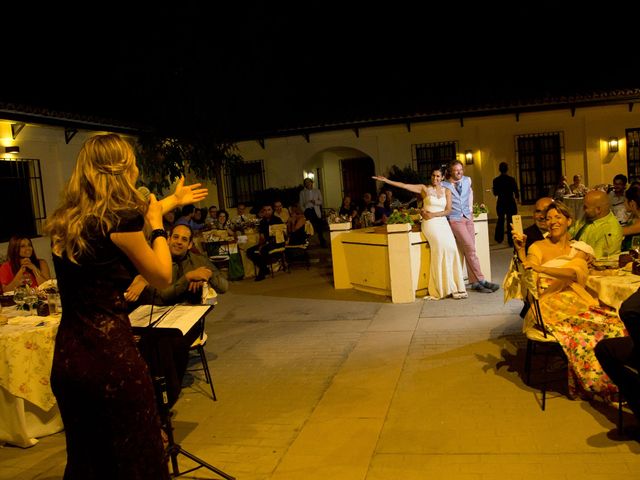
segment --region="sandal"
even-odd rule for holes
[[[466,292],[456,292],[452,294],[452,297],[455,299],[464,299],[468,298],[468,293]]]

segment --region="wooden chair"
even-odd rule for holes
[[[199,368],[192,368],[187,371],[197,371],[202,370],[204,373],[206,383],[210,385],[213,400],[217,402],[212,376],[209,368],[205,350],[204,350],[208,337],[205,331],[205,317],[203,316],[199,321],[199,327],[200,333],[190,347],[190,352],[196,352],[198,355],[202,366]]]
[[[311,223],[308,219],[305,224],[305,242],[302,244],[293,245],[285,244],[285,254],[289,270],[291,272],[291,266],[297,262],[304,263],[308,271],[310,267],[310,259],[308,251],[309,243],[309,238],[315,233]]]
[[[523,268],[522,264],[518,261],[518,267],[521,273],[521,279],[526,296],[526,300],[530,307],[528,315],[533,318],[533,324],[529,327],[525,329],[525,335],[527,339],[527,344],[525,358],[525,383],[531,386],[531,375],[533,359],[539,349],[544,357],[543,367],[540,371],[542,378],[541,392],[542,396],[541,403],[541,409],[544,411],[546,407],[546,398],[547,384],[549,380],[549,357],[554,356],[561,359],[565,365],[567,363],[567,359],[562,347],[556,338],[546,328],[540,307],[537,283],[537,278],[533,270]]]
[[[274,266],[278,266],[280,271],[288,271],[288,267],[285,253],[285,249],[287,230],[286,224],[281,224],[269,225],[269,237],[275,237],[275,247],[268,251],[267,256],[266,263],[271,273],[272,278],[274,275]]]

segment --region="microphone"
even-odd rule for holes
[[[138,194],[142,196],[144,200],[148,203],[150,198],[151,192],[146,186],[141,186],[137,188],[137,190]]]

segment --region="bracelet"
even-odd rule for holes
[[[156,229],[151,232],[150,241],[152,245],[156,238],[161,237],[165,237],[163,238],[168,239],[168,233],[163,229]]]

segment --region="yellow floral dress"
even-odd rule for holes
[[[592,398],[595,394],[608,402],[616,400],[618,389],[604,372],[594,353],[595,345],[604,338],[628,336],[625,327],[615,311],[607,307],[600,306],[597,300],[590,296],[584,288],[588,274],[587,262],[583,259],[575,257],[576,251],[572,250],[568,256],[559,257],[545,263],[544,266],[575,269],[577,276],[577,282],[562,282],[541,274],[538,280],[539,289],[542,293],[540,297],[540,308],[546,327],[560,343],[568,359],[568,377],[569,397]],[[525,329],[533,323],[531,310],[525,320]]]

